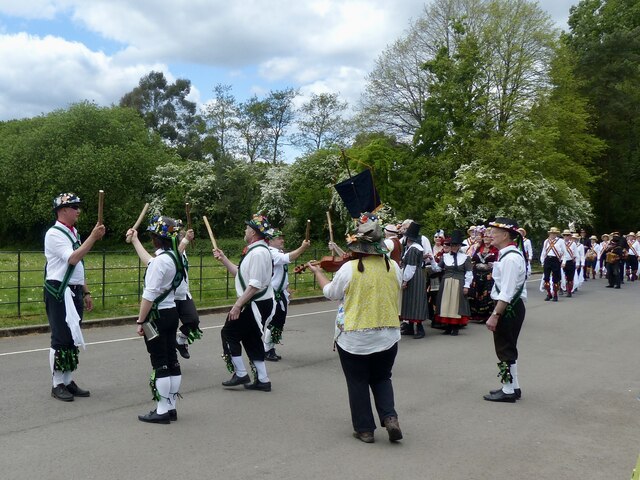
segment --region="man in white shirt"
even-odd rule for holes
[[[263,328],[268,326],[274,312],[274,294],[271,282],[273,270],[271,253],[266,241],[270,226],[266,217],[256,214],[246,224],[244,239],[247,244],[246,252],[237,266],[230,261],[219,248],[212,251],[215,258],[222,262],[227,269],[235,278],[237,299],[229,313],[221,332],[223,347],[223,356],[232,375],[231,379],[221,383],[224,387],[243,385],[245,389],[271,392],[271,383],[267,373],[263,340]],[[251,363],[256,368],[256,378],[252,384],[242,357],[243,346]]]
[[[483,397],[486,401],[515,403],[521,396],[521,391],[518,380],[517,366],[518,356],[517,342],[525,316],[526,311],[524,303],[527,297],[526,282],[526,262],[523,254],[515,245],[515,241],[519,235],[517,223],[513,220],[503,217],[497,217],[494,221],[489,223],[491,244],[499,250],[498,260],[494,264],[492,272],[494,283],[491,293],[491,298],[496,301],[495,309],[485,324],[493,334],[496,354],[499,360],[499,376],[503,385],[501,389],[494,390]]]
[[[577,247],[573,239],[573,235],[571,231],[566,228],[563,232],[564,243],[566,248],[565,252],[563,269],[566,281],[566,297],[571,299],[574,287],[574,278],[576,274],[577,265],[579,260]]]
[[[181,367],[178,361],[175,341],[179,322],[179,315],[175,301],[175,292],[184,279],[185,273],[177,243],[178,234],[182,226],[181,221],[165,216],[154,216],[147,228],[155,249],[154,256],[148,253],[141,244],[134,229],[129,229],[127,235],[143,263],[147,265],[144,281],[144,287],[137,320],[137,334],[143,336],[153,371],[149,383],[153,398],[156,402],[156,408],[145,415],[139,415],[138,419],[144,423],[167,424],[177,420],[176,402],[181,384]]]
[[[533,250],[531,240],[526,237],[527,233],[524,228],[520,227],[518,230],[523,240],[523,247],[525,256],[527,263],[527,277],[531,276],[531,264],[533,256]]]
[[[84,309],[90,311],[93,307],[91,294],[86,283],[83,259],[97,241],[105,235],[105,227],[101,223],[95,226],[86,241],[82,244],[76,226],[80,214],[81,199],[73,193],[62,193],[53,200],[53,209],[57,219],[55,223],[47,232],[45,236],[44,247],[46,259],[44,293],[46,311],[51,331],[50,366],[52,373],[52,384],[51,396],[59,400],[68,402],[73,401],[75,397],[89,397],[90,392],[79,387],[72,378],[78,363],[78,345],[84,345],[80,327]]]
[[[288,309],[289,299],[289,294],[288,265],[295,260],[305,251],[310,247],[310,240],[303,240],[302,244],[295,250],[288,253],[284,253],[284,234],[279,229],[270,229],[268,239],[269,249],[273,259],[273,276],[271,281],[271,285],[274,291],[274,297],[276,306],[275,312],[269,326],[265,329],[264,342],[265,359],[269,361],[279,361],[282,357],[276,353],[275,345],[280,343]]]
[[[557,237],[561,232],[557,227],[552,227],[548,232],[548,239],[544,242],[540,257],[540,261],[543,266],[543,282],[544,288],[547,294],[545,301],[553,300],[554,302],[558,302],[558,292],[560,288],[561,278],[561,268],[565,268],[565,260],[566,250],[565,243]],[[551,279],[553,282],[553,291],[551,287]]]

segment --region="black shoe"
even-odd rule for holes
[[[568,292],[566,296],[566,298],[572,298],[572,292]]]
[[[510,394],[505,393],[500,389],[496,393],[492,393],[483,396],[484,400],[495,402],[515,403],[517,399],[516,393]]]
[[[188,345],[186,344],[180,345],[182,344],[176,344],[176,348],[178,352],[183,358],[188,359],[190,358],[190,354],[188,350]]]
[[[278,355],[275,350],[275,347],[271,349],[273,354],[278,360],[281,360],[282,358],[282,356]]]
[[[244,388],[250,390],[257,390],[266,392],[270,392],[271,390],[271,382],[262,382],[258,380],[252,383],[244,385]]]
[[[613,288],[616,289],[620,289],[621,288],[620,285],[617,285]]]
[[[449,335],[451,334],[451,330],[450,329],[446,329],[440,334],[445,335]]]
[[[177,421],[178,418],[176,409],[172,409],[174,410],[169,410],[168,412],[170,420],[171,421]]]
[[[170,416],[169,412],[162,414],[158,414],[156,410],[154,410],[145,415],[138,415],[138,419],[143,422],[149,423],[166,424],[170,424]]]
[[[514,390],[517,400],[521,398],[521,389],[519,388],[515,389]],[[498,389],[490,391],[490,394],[496,394],[502,390],[503,389]]]
[[[456,328],[457,329],[452,329],[450,335],[453,336],[458,336],[458,329]]]
[[[606,288],[613,288],[613,285],[606,285],[605,289]]]
[[[75,397],[75,396],[80,397],[89,397],[90,395],[90,391],[81,389],[75,382],[76,381],[71,381],[70,384],[66,385],[66,389]]]
[[[545,301],[549,301],[553,298],[552,297],[551,295],[547,295],[545,299]]]
[[[242,377],[239,377],[234,373],[231,379],[222,382],[222,385],[226,387],[232,387],[244,384],[247,384],[251,382],[250,376],[248,374]]]
[[[51,392],[51,396],[57,399],[62,401],[69,402],[74,400],[74,396],[67,389],[65,385],[61,383],[52,388]]]
[[[554,296],[552,300],[554,302],[558,302],[558,297],[556,296]]]
[[[268,350],[270,351],[265,352],[265,360],[268,361],[276,362],[280,360],[279,359],[277,355],[275,353],[274,349]]]

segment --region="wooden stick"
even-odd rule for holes
[[[307,223],[306,227],[305,238],[306,241],[309,241],[310,237],[310,223],[311,223],[310,219],[307,219]]]
[[[103,214],[104,196],[104,192],[103,190],[99,190],[98,201],[98,219],[97,223],[101,225],[103,224]]]
[[[190,203],[186,201],[185,206],[187,222],[187,228],[188,230],[192,228],[191,218],[190,209]]]
[[[218,249],[218,247],[214,236],[210,225],[206,216],[203,216],[203,220],[207,229],[212,245],[214,249]]]
[[[334,242],[332,226],[332,223],[330,213],[328,210],[326,213],[328,224],[329,231],[330,237],[330,242]]]
[[[133,230],[137,230],[145,217],[147,212],[149,208],[149,203],[145,203],[145,204],[140,214],[133,227],[132,228]],[[127,234],[126,239],[126,243],[131,243],[131,236]]]

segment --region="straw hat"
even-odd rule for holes
[[[559,234],[561,233],[559,229],[556,227],[551,227],[547,233],[552,234]]]

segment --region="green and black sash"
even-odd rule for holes
[[[44,274],[45,278],[44,285],[45,290],[55,298],[58,302],[62,302],[64,298],[64,294],[76,265],[69,264],[62,281],[57,289],[46,281],[47,271],[46,264]],[[81,243],[76,237],[76,239],[72,238],[66,230],[56,225],[52,227],[62,232],[68,237],[72,244],[74,252],[80,247]]]

